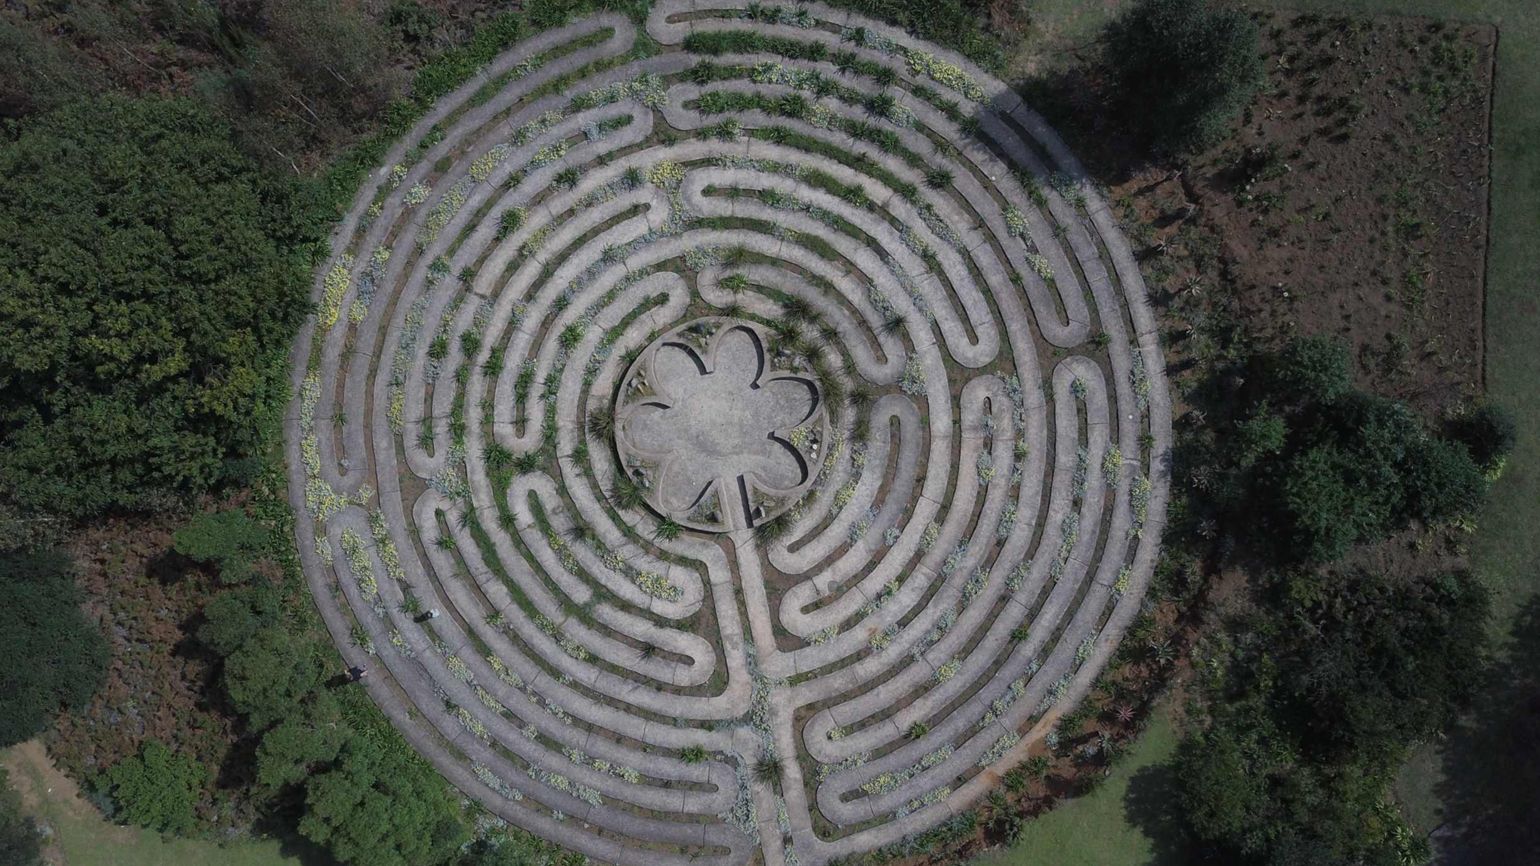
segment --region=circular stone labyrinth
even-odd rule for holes
[[[643,25],[603,14],[526,40],[438,104],[366,183],[316,281],[317,314],[300,337],[287,442],[302,562],[322,615],[348,662],[372,672],[362,683],[415,749],[492,814],[600,860],[629,864],[824,863],[899,842],[974,806],[1009,767],[1051,743],[1055,721],[1087,691],[1138,610],[1157,555],[1168,485],[1169,405],[1156,330],[1137,267],[1108,209],[1056,135],[1008,89],[960,57],[844,11],[703,0],[661,0]]]

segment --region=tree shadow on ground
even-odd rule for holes
[[[1173,762],[1168,762],[1142,768],[1131,776],[1124,798],[1124,809],[1128,822],[1150,838],[1153,850],[1151,858],[1142,866],[1183,866],[1197,861],[1186,841],[1179,806],[1177,779]]]
[[[278,841],[280,855],[298,860],[299,866],[341,866],[340,862],[333,857],[329,850],[300,835],[296,829],[299,817],[299,806],[292,804],[283,813],[268,816],[258,821],[253,828],[253,835],[265,836]]]
[[[1540,861],[1540,598],[1529,601],[1518,613],[1501,657],[1470,718],[1451,735],[1443,750],[1444,780],[1437,791],[1445,804],[1446,822],[1434,835],[1439,855],[1436,862],[1449,866],[1526,866]]]
[[[1157,162],[1151,154],[1147,143],[1131,132],[1125,118],[1119,115],[1100,67],[1093,63],[1082,61],[1074,65],[1038,74],[1014,83],[1012,89],[1031,111],[1041,118],[1064,143],[1083,171],[1083,175],[1072,172],[1072,179],[1089,179],[1107,188],[1124,183]],[[1002,152],[997,144],[985,142],[1007,166],[1013,164],[1015,157]],[[1007,100],[1003,95],[994,106],[998,112]]]

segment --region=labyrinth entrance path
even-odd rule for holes
[[[703,0],[661,0],[644,23],[604,14],[529,38],[437,105],[370,178],[338,230],[316,285],[317,313],[299,341],[287,444],[302,563],[320,609],[349,664],[368,669],[363,684],[416,750],[492,814],[600,860],[628,864],[829,863],[934,827],[976,804],[1004,772],[1052,737],[1055,720],[1085,694],[1139,608],[1156,559],[1167,494],[1170,410],[1156,328],[1136,264],[1108,209],[1057,136],[1009,89],[960,57],[844,11]]]

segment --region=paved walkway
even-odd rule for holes
[[[606,14],[528,40],[447,98],[386,159],[340,227],[316,284],[317,316],[299,340],[287,440],[301,556],[318,604],[348,663],[370,669],[366,687],[412,743],[464,791],[509,821],[611,863],[821,863],[895,842],[972,807],[1088,689],[1134,616],[1154,566],[1167,496],[1170,410],[1156,329],[1137,267],[1110,211],[1061,142],[1012,92],[961,58],[876,23],[818,5],[781,10],[719,0],[663,0],[645,25],[660,50],[638,59],[631,22]],[[754,366],[764,407],[717,395],[706,419],[654,416],[630,435],[636,399],[679,396],[682,382],[736,369]],[[718,370],[713,338],[741,322],[760,344]],[[717,512],[694,494],[699,478],[724,490]],[[659,337],[695,347],[659,366]]]

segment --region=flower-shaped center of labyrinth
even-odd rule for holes
[[[654,508],[679,523],[706,530],[747,528],[784,510],[812,483],[819,444],[823,439],[823,407],[818,385],[808,376],[772,369],[765,335],[751,323],[715,318],[695,321],[654,340],[632,366],[617,397],[617,449],[630,476]]]

